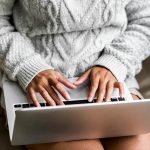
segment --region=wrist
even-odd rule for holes
[[[120,60],[113,56],[108,54],[103,54],[94,64],[94,66],[98,66],[103,67],[110,71],[117,80],[117,81],[121,82],[125,80],[127,73],[127,69],[126,67]]]

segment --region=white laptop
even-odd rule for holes
[[[45,143],[76,140],[87,139],[122,136],[135,135],[150,132],[150,118],[149,114],[150,110],[150,100],[133,101],[131,96],[127,88],[124,83],[125,94],[123,98],[118,97],[118,91],[119,90],[115,89],[110,102],[96,103],[88,103],[87,98],[87,90],[89,82],[86,82],[82,85],[76,90],[71,90],[67,89],[71,97],[71,101],[63,101],[67,105],[61,106],[48,106],[42,97],[38,93],[37,96],[42,107],[40,108],[34,107],[31,100],[27,99],[26,94],[22,90],[17,83],[7,80],[3,83],[4,96],[5,100],[8,123],[10,138],[12,145],[25,145],[30,144]],[[74,81],[74,79],[70,79],[70,81]]]

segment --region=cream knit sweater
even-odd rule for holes
[[[41,71],[48,69],[53,68],[61,72],[67,77],[74,77],[79,76],[89,68],[95,65],[103,66],[109,69],[116,77],[120,81],[122,81],[133,76],[141,70],[141,62],[150,54],[150,0],[0,0],[0,65],[1,69],[11,80],[18,81],[24,90],[34,77]]]

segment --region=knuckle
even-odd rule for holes
[[[92,78],[95,74],[95,69],[94,68],[90,70],[92,71],[90,73]]]
[[[53,95],[54,91],[50,90],[52,89],[48,87],[47,89],[46,89],[49,94],[49,95]]]
[[[94,68],[91,72],[92,77],[95,78],[99,77],[100,76],[100,72],[95,69]]]
[[[42,81],[38,81],[37,85],[36,83],[38,89],[39,89],[43,86],[43,82]]]
[[[99,90],[100,93],[104,93],[105,92],[105,88],[104,87],[100,87]]]
[[[56,71],[55,70],[55,74],[59,77],[63,75],[59,72],[57,71]]]
[[[51,76],[48,77],[48,82],[51,84],[53,84],[54,80],[55,79]]]
[[[30,89],[34,87],[34,81],[33,80],[28,84],[27,89]]]
[[[42,75],[40,72],[39,74],[38,74],[34,77],[34,81],[35,79],[36,81],[40,79]]]
[[[45,91],[41,91],[41,93],[42,95],[46,95],[48,93]]]
[[[101,77],[99,81],[99,84],[102,85],[106,82],[104,78],[105,77]]]
[[[93,74],[92,74],[94,78],[96,78],[100,76],[100,75],[99,71],[93,71]]]
[[[57,96],[56,98],[55,93],[49,93],[49,96],[54,99],[57,99]]]
[[[42,87],[40,83],[37,83],[37,88],[38,90],[42,90]]]
[[[54,83],[54,85],[57,89],[58,88],[60,87],[60,84],[61,83],[58,82]]]
[[[120,82],[118,82],[118,88],[123,89],[123,84]]]
[[[114,84],[112,83],[108,83],[107,87],[109,88],[107,89],[112,88],[114,87]]]
[[[92,82],[92,88],[93,88],[97,87],[97,83],[96,82]]]
[[[106,85],[105,86],[104,82],[99,82],[99,88],[100,90],[104,89]]]
[[[108,85],[107,88],[109,89],[113,88],[113,85]]]
[[[39,89],[39,90],[42,95],[46,95],[46,91],[43,89]]]
[[[45,76],[44,75],[40,77],[40,81],[44,81],[45,80]]]
[[[44,73],[39,75],[35,78],[37,83],[39,81],[46,80],[44,79],[48,76]]]
[[[122,87],[123,87],[123,83],[119,82],[119,86]]]

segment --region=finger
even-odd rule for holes
[[[41,107],[36,96],[36,93],[34,89],[32,88],[31,87],[28,91],[28,94],[31,99],[36,107]]]
[[[41,95],[50,106],[55,106],[56,104],[50,96],[46,90],[46,89],[41,86],[38,87],[39,92]]]
[[[102,102],[104,98],[106,90],[106,86],[107,82],[106,81],[100,80],[99,85],[98,91],[97,98],[96,102]]]
[[[58,105],[64,105],[64,103],[62,101],[62,99],[61,101],[58,95],[53,88],[49,86],[45,86],[45,88],[49,94],[56,103]]]
[[[94,74],[91,78],[91,83],[89,92],[88,97],[89,102],[93,102],[92,101],[98,88],[99,82],[99,78],[101,77],[97,76],[94,76]]]
[[[67,100],[71,99],[70,98],[70,95],[68,93],[61,84],[60,82],[54,79],[55,80],[52,80],[50,84],[53,85],[56,90]]]
[[[73,83],[73,84],[77,86],[81,84],[86,81],[89,77],[90,71],[92,70],[89,70],[86,72]]]
[[[60,75],[60,78],[59,76],[58,81],[65,85],[67,87],[73,89],[75,89],[77,86],[72,83],[66,78],[62,75]]]
[[[106,90],[105,99],[104,99],[106,102],[111,101],[111,96],[113,92],[114,88],[114,82],[109,81],[106,86]]]
[[[124,88],[122,83],[120,82],[115,82],[114,86],[117,88],[119,88],[119,93],[120,97],[123,97],[124,92]]]

